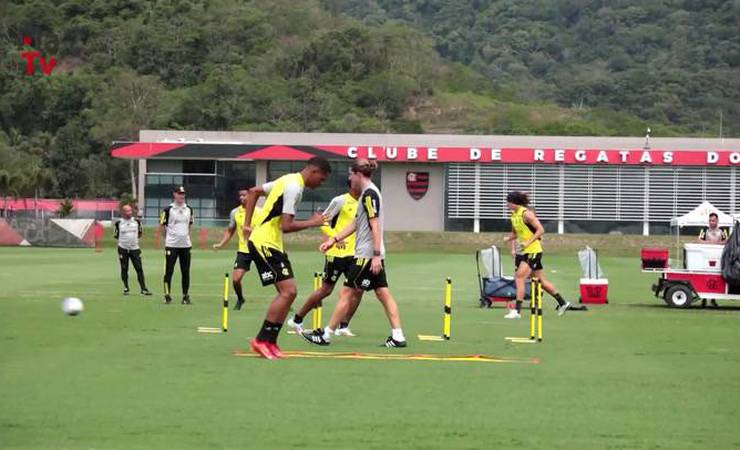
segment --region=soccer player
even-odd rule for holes
[[[290,308],[297,294],[297,290],[291,265],[283,245],[283,233],[297,232],[312,227],[318,227],[324,224],[325,218],[321,213],[315,213],[306,221],[295,220],[296,208],[301,200],[304,187],[315,189],[323,183],[331,172],[331,167],[326,159],[319,157],[312,157],[300,172],[285,175],[274,181],[250,189],[247,197],[245,218],[245,236],[249,236],[248,241],[249,252],[256,267],[263,286],[274,284],[277,292],[267,311],[265,319],[256,338],[251,340],[250,345],[253,351],[268,359],[282,358],[282,354],[277,344],[277,338]],[[254,230],[246,225],[251,223],[258,196],[267,195],[261,211],[257,215]]]
[[[348,270],[352,265],[355,246],[355,235],[352,234],[326,252],[322,283],[319,289],[310,294],[298,312],[286,323],[298,333],[303,333],[303,318],[325,298],[331,295],[337,282],[343,274],[347,280]],[[348,192],[333,198],[325,210],[324,215],[330,223],[321,227],[321,231],[328,237],[333,237],[351,223],[356,214],[360,189],[350,187]],[[343,286],[342,290],[349,290],[345,295],[351,295],[352,301],[348,316],[344,318],[334,333],[338,336],[354,336],[349,327],[349,323],[359,305],[361,297],[355,296],[349,288]]]
[[[169,305],[172,301],[171,292],[171,284],[175,263],[179,259],[180,270],[181,274],[182,300],[182,305],[191,305],[189,293],[191,253],[192,244],[190,235],[194,217],[192,208],[184,202],[186,193],[184,187],[180,186],[173,191],[173,202],[163,210],[160,216],[160,228],[165,234],[165,248],[164,303]]]
[[[218,250],[228,243],[236,231],[238,239],[238,249],[232,275],[232,284],[237,297],[237,301],[234,307],[235,310],[240,310],[245,301],[243,295],[241,280],[246,272],[248,272],[252,261],[244,233],[244,222],[246,215],[246,211],[245,206],[248,194],[248,189],[243,189],[239,191],[239,197],[240,205],[230,212],[230,218],[228,226],[225,230],[221,241],[213,245],[214,249]],[[259,208],[255,208],[254,220],[259,214]],[[256,223],[252,220],[252,227]]]
[[[397,304],[388,287],[384,264],[385,249],[383,239],[383,217],[381,193],[371,180],[372,174],[377,168],[377,162],[363,159],[356,159],[350,169],[350,180],[352,187],[361,191],[357,212],[354,220],[338,234],[321,244],[320,249],[324,253],[356,231],[355,254],[345,285],[358,296],[364,291],[375,291],[376,296],[383,306],[391,327],[391,335],[385,341],[385,347],[406,347],[407,343],[401,327],[400,315]],[[340,299],[333,313],[328,326],[322,330],[304,331],[301,335],[309,342],[319,345],[329,345],[332,334],[350,309],[351,297],[344,294]]]
[[[133,216],[133,208],[129,205],[123,205],[121,208],[121,219],[116,222],[114,226],[114,236],[117,241],[117,247],[119,258],[121,273],[121,279],[124,286],[123,295],[129,295],[128,272],[129,261],[130,259],[136,272],[141,295],[150,296],[151,292],[147,289],[142,264],[141,253],[139,242],[143,232],[142,225],[138,218]]]
[[[503,239],[507,242],[515,241],[520,251],[515,251],[515,258],[516,271],[515,275],[516,293],[516,309],[511,309],[505,318],[510,319],[519,319],[521,315],[521,308],[525,291],[525,279],[531,275],[539,279],[545,291],[555,298],[558,304],[557,314],[562,316],[571,305],[570,302],[565,301],[552,284],[545,279],[542,262],[542,251],[541,238],[544,233],[544,229],[533,210],[527,208],[529,201],[527,194],[519,191],[512,191],[507,196],[507,208],[512,212],[510,218],[512,226],[512,233]]]

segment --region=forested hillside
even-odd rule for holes
[[[432,132],[600,135],[640,135],[649,124],[657,135],[718,135],[719,111],[724,111],[725,135],[739,134],[738,2],[659,2],[660,8],[633,2],[596,3],[516,1],[373,1],[101,0],[0,1],[0,195],[73,197],[117,195],[128,190],[127,163],[109,158],[110,141],[136,139],[140,128],[417,133]],[[58,61],[51,75],[43,74],[37,62],[35,75],[27,75],[20,52],[34,50]],[[24,35],[32,38],[31,46],[23,46]]]

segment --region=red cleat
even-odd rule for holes
[[[250,341],[250,346],[253,352],[254,352],[269,360],[273,360],[279,358],[272,351],[269,342],[265,341],[260,341],[255,338]]]
[[[276,343],[266,343],[269,348],[271,352],[275,357],[276,358],[283,358],[283,354],[281,350]]]

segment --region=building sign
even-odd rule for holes
[[[516,164],[621,165],[674,166],[725,166],[740,165],[740,151],[721,150],[617,149],[529,148],[390,146],[331,146],[275,145],[200,143],[156,143],[136,142],[132,143],[114,143],[111,153],[113,157],[138,159],[155,158],[166,158],[181,159],[198,158],[248,160],[306,160],[314,156],[320,156],[330,159],[346,159],[365,158],[380,161],[426,163],[464,162]]]
[[[406,177],[406,185],[407,191],[414,200],[419,200],[425,196],[429,186],[429,172],[407,172]]]

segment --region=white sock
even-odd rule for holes
[[[403,329],[400,328],[396,329],[392,329],[392,338],[397,341],[401,342],[406,340],[402,330]]]
[[[328,341],[331,339],[331,336],[334,332],[334,330],[328,326],[324,328],[323,340]]]

